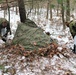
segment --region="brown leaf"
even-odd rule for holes
[[[61,38],[63,37],[59,35],[58,37]]]
[[[37,43],[35,42],[33,42],[33,45],[37,45]]]

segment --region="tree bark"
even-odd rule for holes
[[[64,9],[63,0],[62,0],[61,4],[61,8],[62,18],[63,25],[63,29],[65,29],[65,25],[64,14]]]
[[[57,16],[59,16],[59,3],[57,3]]]
[[[50,19],[52,22],[52,16],[53,18],[52,12],[51,1],[49,1],[50,5]]]
[[[49,9],[49,0],[48,1],[47,6],[47,10],[46,19],[48,19]]]
[[[5,9],[4,11],[4,19],[6,15],[5,13]]]
[[[16,4],[16,15],[18,15],[18,9]]]
[[[20,17],[20,21],[24,23],[25,23],[26,17],[26,13],[25,9],[24,0],[18,0],[19,11]]]
[[[8,18],[10,24],[10,8],[8,4],[8,0],[6,0],[8,12]]]
[[[70,21],[70,0],[66,0],[66,21]]]

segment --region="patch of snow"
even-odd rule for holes
[[[56,55],[55,54],[51,60],[51,65],[55,65],[56,64],[56,60],[60,58]]]
[[[74,38],[74,43],[76,46],[76,35]]]
[[[25,59],[25,56],[22,56],[22,59]]]
[[[4,41],[0,39],[0,47],[2,47],[5,42]]]
[[[56,48],[60,51],[62,50],[62,47],[60,47]]]
[[[2,75],[2,71],[0,69],[0,75]]]
[[[11,67],[12,66],[5,66],[5,69],[7,69]]]

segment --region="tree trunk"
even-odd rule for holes
[[[47,12],[46,19],[48,19],[49,9],[49,0],[48,0],[47,7]]]
[[[20,21],[24,23],[25,23],[26,17],[26,13],[25,9],[24,0],[18,0],[19,11],[20,17]]]
[[[51,1],[49,1],[50,5],[50,19],[52,22],[52,12]]]
[[[34,9],[36,15],[37,12],[37,9],[35,5],[35,11]]]
[[[57,5],[57,16],[59,16],[59,2]]]
[[[8,18],[10,24],[10,8],[8,4],[8,0],[6,0],[8,12]]]
[[[66,21],[70,21],[70,0],[66,0]]]
[[[6,15],[5,13],[5,9],[4,11],[4,19]]]
[[[37,2],[37,15],[39,15],[39,2]]]
[[[16,15],[18,15],[18,9],[16,4]]]
[[[65,25],[64,14],[64,9],[63,0],[62,0],[61,4],[61,8],[62,18],[63,25],[63,29],[65,29]]]
[[[32,1],[32,10],[33,8],[33,4],[34,6],[33,0]]]

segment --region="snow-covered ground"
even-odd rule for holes
[[[56,39],[57,39],[57,40],[60,45],[65,44],[67,44],[65,45],[69,47],[70,44],[71,48],[73,46],[72,42],[73,44],[73,40],[69,31],[69,28],[66,28],[64,31],[63,29],[61,21],[61,18],[59,16],[55,16],[53,17],[53,21],[51,21],[47,19],[46,18],[46,13],[45,15],[44,10],[46,12],[44,8],[42,12],[41,10],[41,14],[37,15],[37,13],[35,16],[34,12],[30,14],[29,14],[28,18],[29,18],[35,22],[38,26],[39,27],[41,27],[44,31],[45,29],[44,34],[46,32],[50,32],[51,35],[50,36],[51,38]],[[20,22],[19,13],[17,16],[15,10],[15,9],[14,7],[14,11],[13,8],[9,9],[12,10],[10,13],[11,13],[10,18],[10,24],[11,22],[10,27],[12,31],[12,35],[10,36],[7,37],[13,39],[15,32],[17,28],[18,23]],[[0,11],[0,17],[4,17],[4,11]],[[5,17],[8,21],[8,15],[7,15]],[[55,14],[57,13],[53,13],[53,15]],[[72,43],[70,43],[71,41]]]
[[[0,75],[73,75],[73,74],[76,74],[76,55],[74,54],[74,56],[73,56],[73,53],[69,53],[69,54],[72,54],[72,55],[69,55],[69,56],[73,56],[73,57],[71,57],[69,59],[65,58],[63,55],[60,55],[60,58],[57,55],[55,55],[52,58],[46,58],[46,57],[38,57],[38,59],[37,60],[35,60],[33,62],[26,62],[26,58],[24,56],[18,56],[18,57],[16,57],[16,58],[15,57],[13,58],[13,57],[11,57],[11,55],[7,54],[6,55],[3,55],[0,53],[0,66],[1,66],[1,64],[6,63],[4,64],[5,69],[8,69],[11,72],[3,73],[3,71],[2,70],[0,70]],[[29,14],[28,18],[29,18],[32,20],[38,25],[38,27],[41,27],[43,30],[46,30],[44,31],[44,34],[45,32],[50,32],[51,35],[50,35],[51,38],[56,39],[59,45],[58,49],[61,50],[62,48],[70,48],[73,47],[73,40],[69,31],[69,29],[67,28],[65,30],[62,29],[62,23],[61,23],[61,20],[60,20],[61,18],[60,17],[56,17],[56,16],[53,17],[53,21],[48,20],[45,18],[46,16],[43,16],[47,14],[44,11],[41,12],[42,13],[41,15],[38,15],[37,14],[36,15],[34,13]],[[11,30],[12,30],[12,35],[11,36],[9,36],[9,39],[11,37],[13,39],[13,37],[17,28],[17,24],[19,22],[20,19],[19,19],[19,15],[16,15],[15,10],[14,11],[11,11],[11,15],[10,16],[11,19],[10,19],[10,22],[11,22]],[[4,11],[0,11],[0,17],[4,17],[4,14],[3,13]],[[7,14],[5,18],[8,19]],[[0,42],[1,43],[2,41]],[[71,51],[68,51],[71,52]],[[54,13],[53,14],[54,15]],[[15,71],[16,70],[16,72]],[[12,10],[12,9],[11,9]],[[8,59],[9,58],[9,59]],[[15,59],[14,59],[15,58]],[[70,74],[69,74],[70,73]]]

